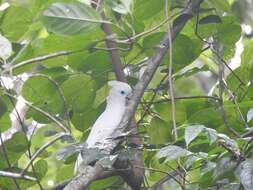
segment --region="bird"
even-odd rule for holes
[[[111,142],[111,140],[114,135],[114,133],[119,125],[125,112],[127,104],[132,94],[132,88],[127,83],[113,80],[108,82],[108,85],[110,88],[109,94],[106,99],[106,106],[104,111],[97,119],[91,128],[91,130],[85,142],[86,148],[89,149],[95,149],[102,150],[102,152],[105,152],[108,146]],[[79,153],[76,162],[74,171],[77,172],[81,163],[85,160],[85,154]]]

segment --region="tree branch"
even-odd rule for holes
[[[73,179],[63,190],[83,190],[87,188],[92,182],[96,180],[105,178],[114,175],[114,172],[112,171],[105,171],[103,167],[101,165],[97,164],[94,166],[89,166],[85,167],[81,174]]]
[[[22,175],[18,173],[16,173],[5,171],[1,171],[0,169],[0,176],[7,177],[9,177],[17,179],[23,179],[32,181],[36,181],[37,179],[33,177],[26,175]]]
[[[116,76],[117,80],[121,81],[126,82],[126,79],[123,71],[123,67],[122,66],[118,48],[115,42],[107,39],[106,37],[106,45],[110,52],[112,63],[113,69]],[[113,35],[112,29],[110,24],[106,23],[102,23],[101,27],[102,27],[103,30],[108,37]],[[103,20],[107,20],[105,13],[102,10],[101,16]]]
[[[106,40],[106,45],[109,50],[110,48],[110,52],[112,63],[113,69],[117,80],[125,82],[127,81],[127,79],[124,73],[122,63],[120,57],[119,51],[117,45],[114,41],[108,40]],[[126,170],[119,173],[120,177],[121,175],[130,187],[134,190],[138,190],[140,187],[143,181],[144,171],[144,169],[131,167],[131,169],[126,171]],[[141,165],[143,166],[142,152],[140,150],[136,150],[135,155],[135,159],[131,161],[130,160],[130,165]],[[101,28],[102,26],[102,29],[106,35],[106,37],[109,37],[113,35],[112,29],[110,24],[106,23],[102,23]],[[138,133],[137,124],[134,117],[131,120],[130,127],[132,131],[132,133],[136,134]],[[141,140],[140,137],[136,136],[136,137],[127,139],[131,143],[133,143],[139,145],[141,144]],[[118,166],[120,169],[125,164],[121,162],[123,161],[117,160],[115,166],[117,170]],[[107,20],[105,13],[102,10],[101,15],[101,16],[103,20]],[[100,9],[102,2],[102,0],[99,1],[100,5],[96,6]],[[129,163],[125,165],[128,167]]]

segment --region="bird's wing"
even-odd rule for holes
[[[124,112],[123,111],[125,110],[119,108],[113,109],[107,108],[100,116],[96,121],[91,129],[91,131],[86,141],[89,147],[96,146],[94,145],[98,143],[101,144],[105,144],[108,142],[108,138],[110,138],[118,126],[120,122]]]

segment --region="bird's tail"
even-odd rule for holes
[[[56,158],[59,160],[64,160],[75,153],[80,152],[83,148],[84,147],[83,144],[73,144],[75,145],[71,145],[60,149],[57,153]]]

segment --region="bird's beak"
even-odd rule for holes
[[[132,93],[126,96],[126,100],[129,101],[131,99],[132,95]]]

